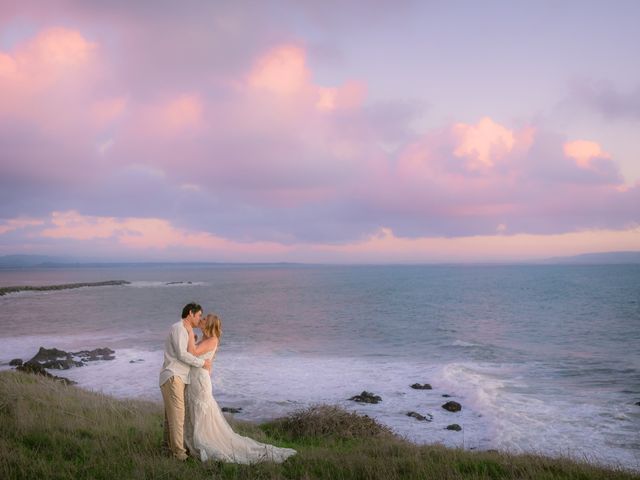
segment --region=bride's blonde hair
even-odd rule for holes
[[[221,326],[221,319],[217,315],[213,314],[208,314],[205,319],[204,325],[202,329],[203,333],[208,337],[214,336],[219,339],[220,339],[222,333]]]

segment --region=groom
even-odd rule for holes
[[[190,382],[189,373],[191,366],[204,368],[210,371],[211,367],[211,361],[198,358],[187,352],[188,336],[187,328],[199,327],[202,315],[202,307],[195,303],[188,303],[182,310],[182,320],[172,325],[170,333],[165,343],[163,368],[160,374],[160,387],[163,398],[165,410],[164,433],[164,441],[169,447],[173,456],[179,460],[183,461],[187,459],[187,454],[184,444],[185,394],[185,386]]]

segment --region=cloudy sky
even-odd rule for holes
[[[0,1],[0,254],[46,254],[110,260],[373,262],[507,261],[604,251],[640,250],[640,4],[636,1],[339,1],[335,0],[259,1]]]

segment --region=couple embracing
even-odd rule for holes
[[[187,460],[189,453],[203,461],[212,460],[235,463],[250,464],[266,461],[281,462],[295,454],[295,450],[261,443],[249,438],[236,434],[228,424],[212,394],[211,365],[221,337],[221,321],[216,315],[210,314],[203,318],[201,305],[190,303],[183,308],[181,321],[172,325],[170,333],[165,343],[163,368],[160,374],[160,383],[165,409],[164,442],[169,448],[173,456],[179,460]],[[202,338],[197,344],[193,328],[201,328]]]

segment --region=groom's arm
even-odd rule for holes
[[[188,335],[186,331],[181,331],[181,329],[175,329],[173,335],[173,341],[176,351],[176,355],[178,359],[184,363],[197,367],[202,367],[205,365],[205,361],[193,355],[187,351]]]

